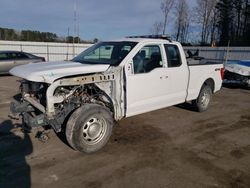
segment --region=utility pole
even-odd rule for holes
[[[79,30],[79,20],[77,23],[77,35],[78,45],[80,43]]]
[[[67,48],[66,59],[68,62],[69,49],[69,43],[68,45],[69,42],[67,40],[69,40],[69,36],[70,28],[68,26],[67,36],[66,41],[67,45]]]
[[[76,32],[77,28],[75,27],[77,27],[76,24],[76,0],[74,0],[74,27],[73,41],[73,55],[75,58],[75,46],[74,45],[75,41],[74,40],[75,40]]]

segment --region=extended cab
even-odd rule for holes
[[[186,58],[184,51],[180,43],[165,39],[142,37],[131,37],[118,40],[97,43],[80,54],[71,61],[53,62],[40,63],[25,65],[13,68],[10,72],[11,74],[21,78],[21,86],[22,100],[11,102],[11,111],[15,116],[21,115],[25,124],[30,127],[51,126],[56,132],[65,131],[67,140],[72,147],[76,150],[88,153],[96,151],[102,148],[107,142],[111,134],[114,122],[124,118],[151,111],[186,102],[192,102],[196,109],[201,112],[207,110],[211,100],[212,94],[220,90],[222,84],[223,70],[223,64],[211,62],[202,64],[196,63],[189,65]]]

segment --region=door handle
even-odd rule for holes
[[[166,76],[160,76],[160,79],[168,79],[168,78],[167,74]]]

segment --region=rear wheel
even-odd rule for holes
[[[197,99],[192,101],[192,103],[197,111],[200,112],[206,111],[208,109],[210,102],[212,98],[212,91],[211,87],[210,87],[207,85],[203,85],[200,92],[198,97]]]
[[[68,142],[72,148],[79,151],[87,153],[91,153],[100,150],[108,141],[111,135],[112,131],[113,123],[113,119],[110,111],[105,107],[99,105],[93,104],[85,104],[85,105],[76,110],[70,117],[67,123],[66,128],[66,137]]]

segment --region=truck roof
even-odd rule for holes
[[[164,39],[160,39],[144,38],[121,38],[119,39],[109,40],[111,41],[115,41],[120,42],[124,41],[133,42],[139,42],[137,43],[142,42],[163,42],[176,44],[180,42],[171,41]]]
[[[113,40],[111,41],[121,41],[138,42],[160,42],[175,43],[179,43],[177,42],[173,42],[169,36],[165,35],[147,35],[143,36],[131,36],[119,39]]]

